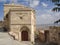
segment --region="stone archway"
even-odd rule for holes
[[[21,34],[22,41],[28,41],[28,32],[26,31],[22,31]]]
[[[29,40],[30,33],[29,28],[25,26],[24,25],[21,29],[21,41],[29,41],[30,39]]]

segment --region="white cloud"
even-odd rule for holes
[[[41,2],[42,6],[47,7],[49,5],[43,2],[42,3]]]
[[[34,7],[38,6],[40,1],[38,0],[31,0],[30,3],[30,7]]]
[[[54,20],[52,16],[48,14],[43,14],[37,17],[37,22],[39,22],[39,24],[48,24],[53,23],[53,19]]]
[[[52,16],[48,14],[44,14],[40,16],[44,19],[51,18],[52,18]]]
[[[39,5],[40,0],[25,0],[31,3],[30,4],[29,3],[30,7],[35,7]]]
[[[40,13],[36,15],[37,24],[50,24],[55,23],[53,22],[57,20],[60,19],[60,12],[53,12],[50,10],[46,10],[46,13],[40,14],[42,13]],[[40,12],[40,10],[37,11]]]

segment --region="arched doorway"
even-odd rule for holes
[[[28,27],[27,26],[23,26],[20,31],[21,31],[21,41],[29,41],[30,40],[29,35],[30,37],[30,32]]]
[[[22,41],[28,41],[28,32],[26,31],[22,31],[21,35]]]

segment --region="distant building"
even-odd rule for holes
[[[21,5],[8,4],[4,4],[4,19],[5,27],[7,30],[8,32],[9,30],[10,35],[12,35],[16,40],[21,41],[29,41],[33,43],[34,43],[34,33],[36,29],[36,25],[35,21],[36,23],[35,18],[36,20],[35,15],[35,10],[34,10],[31,8]]]
[[[4,27],[3,26],[3,21],[0,21],[0,28]]]
[[[4,21],[0,21],[0,32],[3,32],[4,31],[3,26],[4,28]]]

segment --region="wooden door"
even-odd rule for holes
[[[28,41],[28,32],[26,31],[22,31],[21,37],[22,39],[22,41]]]

